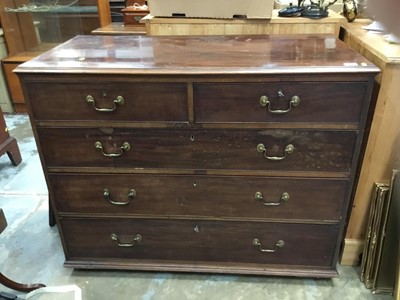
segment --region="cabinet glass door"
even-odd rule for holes
[[[37,52],[41,52],[49,49],[77,35],[84,34],[91,34],[91,31],[100,27],[100,22],[99,17],[97,0],[0,0],[0,10],[2,25],[6,39],[10,56],[32,51]]]

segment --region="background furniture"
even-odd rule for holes
[[[65,265],[70,267],[259,274],[322,277],[337,276],[336,267],[363,141],[374,77],[379,70],[332,35],[209,37],[178,37],[94,36],[77,37],[63,45],[18,67],[16,71],[23,85],[35,135],[66,257]],[[76,57],[59,55],[63,53],[77,53]]]
[[[383,35],[365,31],[361,26],[371,24],[370,20],[357,19],[354,23],[343,23],[341,37],[345,43],[356,50],[379,67],[382,71],[376,78],[375,82],[377,94],[376,108],[373,114],[373,121],[370,129],[370,133],[355,195],[354,202],[348,227],[341,262],[343,264],[358,264],[363,247],[370,203],[374,183],[389,183],[396,160],[396,155],[400,150],[400,127],[396,125],[400,117],[400,106],[398,100],[400,81],[400,45],[390,44],[385,41]]]
[[[109,0],[110,11],[111,15],[111,22],[123,22],[123,15],[121,11],[121,10],[125,8],[125,0]]]
[[[314,19],[298,17],[290,18],[283,18],[278,16],[278,10],[273,10],[272,16],[270,20],[266,19],[235,19],[231,20],[227,19],[179,18],[157,18],[150,15],[141,20],[146,23],[147,35],[155,36],[158,35],[241,35],[246,34],[250,35],[255,34],[331,34],[338,36],[340,24],[347,21],[344,17],[333,11],[329,11],[329,17],[321,19]]]
[[[0,156],[1,156],[6,153],[7,153],[13,165],[17,166],[22,161],[21,156],[19,148],[17,142],[15,138],[10,136],[6,125],[2,111],[0,110]]]
[[[142,25],[138,25],[136,26],[134,25],[126,26],[122,23],[124,22],[113,22],[108,25],[101,27],[98,28],[92,31],[92,34],[101,35],[146,35],[146,27]]]
[[[393,201],[395,201],[395,204],[393,206],[393,210],[395,211],[396,215],[396,220],[395,224],[396,228],[396,233],[400,232],[400,225],[399,220],[398,213],[400,210],[400,184],[398,176],[400,172],[400,170],[398,169],[393,171],[394,175],[398,178],[396,179],[393,185],[392,192]],[[398,245],[397,252],[396,273],[395,283],[395,287],[393,295],[394,296],[394,300],[400,300],[400,242]],[[396,236],[398,242],[400,236]],[[400,168],[400,165],[396,166]],[[399,154],[398,157],[400,159]]]
[[[340,24],[347,21],[346,19],[334,11],[330,11],[329,17],[321,19],[297,18],[286,18],[278,17],[278,10],[274,10],[272,16],[271,20],[265,20],[223,19],[195,18],[159,18],[148,15],[139,22],[146,24],[145,29],[140,26],[124,26],[122,22],[113,22],[103,27],[98,28],[91,32],[94,34],[117,35],[157,35],[232,35],[255,34],[331,34],[338,36]]]
[[[23,284],[15,282],[11,280],[5,276],[0,272],[0,284],[15,290],[24,292],[28,292],[32,291],[41,287],[43,287],[46,285],[40,284]],[[0,234],[2,233],[7,226],[7,224],[5,216],[2,209],[0,207]]]
[[[9,95],[7,85],[6,85],[4,73],[2,69],[0,67],[0,108],[1,108],[3,112],[13,112],[14,109],[13,109],[11,101]],[[0,60],[6,57],[7,55],[7,51],[3,35],[3,31],[0,25]]]
[[[3,210],[0,207],[0,233],[2,233],[7,226],[7,224],[4,214]]]
[[[24,97],[18,79],[13,72],[16,66],[61,43],[79,34],[88,34],[93,30],[99,27],[111,23],[110,7],[109,0],[81,0],[78,4],[70,5],[73,1],[68,0],[56,1],[6,0],[0,2],[0,13],[4,35],[7,44],[8,52],[8,57],[3,59],[2,63],[14,110],[18,112],[25,112],[26,110]],[[23,6],[29,7],[33,3],[39,6],[41,2],[47,8],[39,11],[32,8],[32,12],[17,10]]]
[[[112,20],[112,22],[104,26],[98,28],[92,31],[92,34],[111,35],[146,35],[146,28],[144,23],[140,23],[132,25],[132,24],[128,25],[124,24],[123,18],[116,17],[117,12],[115,11],[118,10],[118,14],[122,16],[123,14],[120,9],[121,5],[117,6],[113,6],[113,2],[114,1],[110,0]],[[141,0],[125,0],[125,6],[127,7],[132,6],[136,3],[140,5],[145,5],[147,1]],[[143,13],[142,11],[141,16],[142,18]]]

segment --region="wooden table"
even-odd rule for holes
[[[245,34],[249,35],[258,34],[331,34],[338,36],[340,24],[347,22],[345,18],[337,13],[330,10],[328,18],[314,19],[300,17],[286,18],[278,16],[278,10],[274,10],[271,19],[218,19],[196,18],[166,18],[154,17],[149,15],[140,20],[146,24],[147,35],[241,35]]]
[[[318,19],[312,19],[299,17],[293,18],[284,18],[278,16],[278,10],[274,10],[271,19],[223,19],[201,18],[189,18],[155,17],[148,15],[140,20],[147,26],[126,26],[122,23],[112,23],[92,31],[93,34],[114,35],[139,35],[137,34],[158,35],[241,35],[245,34],[249,35],[260,34],[331,34],[338,36],[340,24],[347,22],[345,18],[334,11],[330,11],[328,18]]]
[[[142,25],[124,25],[124,23],[120,22],[114,22],[99,28],[92,31],[92,34],[107,35],[146,35],[146,27]]]
[[[42,284],[23,284],[15,282],[11,280],[5,276],[0,272],[0,284],[12,289],[15,290],[23,292],[28,292],[32,291],[41,287],[42,287],[46,286]],[[0,234],[2,233],[7,226],[7,223],[2,209],[0,207]]]
[[[363,248],[369,209],[374,182],[379,183],[389,183],[393,167],[400,165],[396,161],[396,155],[400,150],[400,128],[397,124],[400,117],[400,107],[398,99],[400,80],[400,45],[386,43],[382,34],[371,33],[364,30],[361,26],[370,24],[372,21],[359,19],[352,23],[343,23],[341,37],[348,45],[356,50],[383,70],[376,78],[376,86],[379,87],[375,111],[358,183],[346,236],[341,264],[356,265]]]

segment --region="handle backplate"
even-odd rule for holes
[[[262,193],[258,191],[258,192],[255,193],[255,200],[260,201],[265,206],[278,206],[285,202],[287,202],[289,199],[290,198],[289,193],[286,192],[282,193],[282,194],[278,202],[270,202],[264,199],[264,197]]]
[[[288,154],[292,154],[294,152],[295,148],[292,144],[288,144],[285,148],[284,153],[284,155],[279,157],[275,156],[268,156],[266,152],[267,152],[266,148],[264,144],[261,143],[257,145],[257,152],[262,153],[264,153],[264,157],[268,159],[269,160],[275,161],[279,161],[284,159],[286,158]]]
[[[262,248],[262,245],[259,239],[258,238],[254,238],[256,239],[253,239],[253,246],[258,247],[258,248],[261,252],[268,253],[273,253],[284,247],[285,243],[283,240],[278,240],[276,243],[274,248],[272,249],[268,249]]]
[[[117,246],[122,247],[132,247],[138,244],[142,241],[142,237],[140,234],[136,234],[132,237],[130,242],[126,243],[121,242],[119,237],[117,234],[113,233],[112,233],[110,237],[112,241],[116,242]]]
[[[114,205],[121,206],[128,205],[136,196],[136,192],[134,189],[130,189],[128,193],[128,200],[126,201],[116,201],[112,200],[111,194],[109,190],[110,189],[104,189],[103,192],[103,197],[110,203]]]
[[[91,95],[87,95],[86,97],[86,101],[88,105],[92,105],[95,110],[101,112],[112,112],[116,110],[117,108],[117,106],[122,106],[124,103],[124,98],[121,96],[117,96],[117,98],[113,100],[113,107],[109,108],[99,108],[96,106],[96,102],[93,96]]]
[[[275,114],[285,114],[289,112],[292,108],[297,106],[299,105],[301,101],[299,96],[295,95],[290,100],[288,109],[284,110],[279,109],[275,110],[272,110],[271,107],[271,103],[269,99],[266,95],[262,95],[259,100],[260,106],[265,107],[267,108],[270,113]]]
[[[95,144],[95,148],[103,154],[103,156],[110,157],[117,157],[121,156],[126,152],[130,150],[130,145],[128,142],[124,142],[120,148],[119,152],[115,153],[106,153],[102,144],[100,141],[96,141]]]

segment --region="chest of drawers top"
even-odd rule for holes
[[[78,36],[24,64],[18,68],[16,72],[53,73],[98,73],[159,75],[224,74],[255,74],[334,73],[345,73],[378,72],[377,68],[363,57],[332,36],[314,35],[298,35],[294,36],[239,36],[153,37],[131,36]]]

